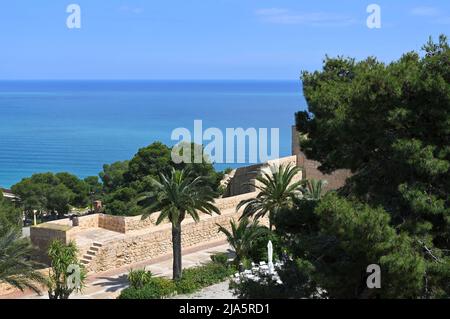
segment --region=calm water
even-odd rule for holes
[[[202,119],[204,128],[215,127],[223,129],[230,127],[280,128],[280,156],[290,155],[290,127],[294,122],[294,113],[306,107],[299,82],[279,81],[275,82],[259,81],[92,81],[21,82],[0,82],[0,186],[8,187],[35,172],[68,171],[82,177],[99,174],[103,164],[131,158],[140,148],[158,140],[170,145],[176,143],[170,139],[172,130],[178,127],[193,128],[194,119]],[[236,165],[217,165],[218,169]]]

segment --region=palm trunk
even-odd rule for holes
[[[273,213],[271,210],[269,213],[269,229],[271,233],[273,229],[273,225],[272,223],[274,216],[273,218]]]
[[[182,260],[181,239],[181,224],[179,221],[178,224],[172,224],[172,228],[173,258],[173,280],[176,280],[181,279],[182,273]]]

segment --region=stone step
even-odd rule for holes
[[[83,265],[87,265],[91,262],[85,259],[81,259],[80,261]]]
[[[91,246],[89,249],[89,251],[91,251],[98,252],[100,248],[100,247]]]
[[[95,256],[96,255],[96,251],[95,251],[91,249],[87,251],[86,254],[91,256]]]
[[[93,246],[96,247],[101,247],[104,245],[101,243],[97,242],[93,242]]]
[[[94,256],[88,255],[87,254],[83,256],[84,261],[85,260],[88,260],[89,262],[92,261],[92,260]]]

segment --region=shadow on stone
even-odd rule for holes
[[[100,277],[99,279],[103,281],[95,283],[92,285],[94,286],[109,287],[104,290],[107,292],[115,292],[128,286],[128,281],[127,274],[124,274],[118,277]]]

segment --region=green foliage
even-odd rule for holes
[[[187,215],[193,218],[195,222],[200,221],[199,212],[210,215],[214,213],[220,214],[220,212],[214,204],[214,193],[211,188],[205,186],[203,176],[191,176],[189,171],[172,169],[170,175],[160,174],[159,180],[152,179],[152,188],[146,192],[141,194],[137,199],[137,203],[144,205],[142,218],[146,218],[152,213],[160,212],[156,222],[159,224],[165,220],[169,220],[172,225],[172,234],[173,256],[174,261],[173,266],[173,278],[178,280],[181,276],[182,265],[181,248],[181,224]]]
[[[200,186],[214,190],[214,196],[218,196],[220,182],[224,173],[216,172],[212,164],[206,161],[199,163],[185,163],[175,164],[172,160],[170,148],[158,141],[146,147],[141,148],[130,161],[121,161],[103,165],[103,171],[99,173],[101,184],[98,177],[91,176],[81,180],[75,176],[68,173],[46,173],[34,174],[30,178],[26,178],[12,187],[13,192],[21,198],[21,206],[28,215],[32,215],[35,210],[39,213],[50,213],[62,216],[70,211],[71,206],[82,208],[92,205],[92,201],[102,199],[107,214],[126,216],[134,216],[142,214],[142,207],[137,204],[137,197],[141,193],[155,190],[153,180],[158,178],[160,173],[168,173],[173,169],[190,171],[192,176],[201,176]],[[200,145],[191,144],[191,148],[199,148],[203,151]]]
[[[84,179],[84,183],[85,183],[89,193],[89,195],[95,199],[100,199],[103,193],[103,184],[99,182],[99,177],[97,176],[89,176]]]
[[[164,278],[150,278],[148,282],[141,288],[131,287],[124,289],[120,294],[119,299],[157,299],[166,298],[176,294],[187,294],[195,292],[205,287],[222,282],[234,273],[235,269],[221,263],[211,262],[206,264],[196,267],[183,270],[183,275],[181,279],[175,281]]]
[[[322,162],[321,170],[328,172],[338,169],[351,169],[353,174],[339,194],[368,204],[371,208],[363,206],[364,214],[355,214],[354,226],[358,225],[374,238],[368,237],[354,228],[345,228],[354,238],[348,237],[346,245],[338,247],[342,253],[355,252],[355,245],[367,245],[370,253],[360,253],[362,260],[368,257],[377,259],[383,264],[391,279],[389,291],[383,291],[381,295],[399,297],[403,296],[431,298],[450,295],[448,284],[448,249],[450,241],[450,144],[450,48],[445,36],[440,36],[438,44],[430,40],[423,48],[424,56],[411,52],[388,65],[371,58],[358,62],[353,59],[327,58],[322,71],[304,72],[302,78],[309,111],[296,114],[297,126],[302,135],[302,148],[308,157]],[[340,210],[339,204],[353,210],[360,205],[353,201],[343,202],[335,197],[336,203],[327,203],[335,210]],[[381,246],[390,247],[389,254],[383,258],[379,257],[383,250]],[[335,235],[340,229],[327,227],[319,230],[326,230]],[[393,242],[397,243],[397,255],[392,252]],[[371,222],[372,229],[363,226],[363,222]],[[369,243],[374,239],[379,242],[370,247]],[[383,241],[375,231],[386,236]],[[336,270],[336,283],[340,273]],[[323,207],[317,212],[324,212]],[[319,219],[327,217],[320,215]]]
[[[21,205],[26,212],[30,214],[35,211],[50,213],[57,213],[61,215],[68,213],[71,206],[80,207],[86,207],[89,200],[89,189],[86,183],[75,176],[68,173],[60,173],[56,174],[50,173],[33,174],[30,178],[26,178],[12,187],[13,193],[19,196]]]
[[[296,209],[283,209],[277,216],[275,224],[277,233],[280,237],[280,242],[294,260],[285,259],[285,263],[278,273],[283,284],[276,283],[268,276],[260,281],[244,280],[230,285],[235,294],[241,298],[321,298],[325,296],[331,298],[413,298],[420,297],[424,287],[425,266],[427,262],[417,251],[413,240],[405,234],[398,234],[390,224],[390,215],[381,208],[373,209],[369,205],[341,198],[334,193],[329,193],[320,200],[314,201],[304,199],[296,200]],[[382,270],[382,289],[369,290],[366,284],[367,266],[371,264],[379,264]],[[325,293],[319,294],[320,289],[324,289]]]
[[[190,163],[174,163],[172,159],[172,149],[158,141],[148,146],[139,150],[138,152],[129,163],[127,172],[124,175],[125,180],[129,185],[133,184],[138,191],[142,191],[140,183],[145,182],[144,179],[147,177],[157,178],[161,173],[166,174],[170,173],[172,168],[179,170],[187,169],[195,176],[203,176],[203,182],[205,186],[208,186],[214,190],[217,190],[222,174],[216,173],[211,163],[204,161],[201,163],[194,163],[194,149],[203,152],[202,147],[193,143],[190,145],[192,152]]]
[[[161,299],[169,297],[175,294],[176,290],[176,286],[173,281],[165,278],[156,277],[154,278],[150,278],[149,280],[142,288],[130,287],[123,290],[118,298],[119,299]]]
[[[185,269],[183,270],[183,274],[181,279],[176,281],[177,288],[177,292],[181,294],[187,294],[192,293],[203,288],[222,282],[233,274],[235,273],[235,268],[212,262],[214,263],[208,263],[197,267]]]
[[[249,250],[248,257],[249,261],[258,264],[262,261],[268,261],[268,242],[272,240],[273,248],[273,256],[274,260],[278,260],[282,253],[281,248],[282,246],[279,237],[276,233],[269,231],[269,228],[264,227],[259,236],[254,239],[252,243],[252,249]],[[245,267],[247,269],[251,267]]]
[[[317,283],[317,287],[327,290],[327,296],[331,298],[367,298],[374,297],[397,298],[412,298],[420,296],[423,289],[424,281],[426,260],[417,251],[415,242],[406,233],[398,234],[394,228],[390,225],[391,219],[388,213],[382,208],[374,208],[355,200],[350,200],[339,197],[336,193],[328,193],[320,201],[314,202],[303,200],[298,202],[299,206],[295,209],[286,210],[279,214],[276,225],[277,230],[288,253],[297,259],[310,265],[309,281],[300,281],[296,288],[291,286],[290,290],[310,293],[312,289],[305,289],[304,284]],[[376,264],[380,265],[382,272],[382,289],[368,290],[366,283],[367,275],[367,265]],[[296,273],[285,268],[281,271],[286,275]],[[300,297],[309,297],[307,294]]]
[[[6,283],[21,290],[22,291],[27,288],[31,289],[36,292],[40,293],[39,285],[45,283],[45,278],[36,270],[43,265],[41,265],[31,259],[35,252],[29,240],[21,238],[21,232],[13,228],[8,230],[4,229],[4,233],[0,235],[0,283]]]
[[[171,149],[158,141],[146,147],[141,148],[133,158],[129,161],[121,162],[117,162],[111,165],[104,165],[103,172],[99,173],[103,182],[106,195],[104,197],[106,213],[116,215],[122,215],[133,216],[142,214],[142,208],[137,203],[138,194],[155,190],[153,180],[158,178],[161,173],[166,175],[170,173],[172,169],[181,170],[185,169],[190,172],[192,176],[203,176],[200,185],[218,191],[223,174],[215,172],[214,167],[209,162],[197,163],[185,163],[175,164],[172,160]]]
[[[318,286],[326,290],[330,298],[365,298],[378,296],[392,298],[407,297],[417,297],[421,292],[423,281],[425,260],[416,251],[414,242],[405,234],[397,234],[396,230],[389,224],[391,220],[389,214],[381,208],[372,208],[366,204],[341,198],[336,193],[329,193],[320,201],[297,200],[296,209],[283,211],[279,214],[276,222],[277,230],[289,254],[313,266],[314,272],[310,272],[310,282],[316,282]],[[382,289],[368,290],[366,285],[367,267],[371,264],[379,264],[382,269]],[[305,286],[299,284],[297,289],[292,290],[304,291]],[[285,268],[279,274],[288,273]]]
[[[14,206],[14,204],[3,197],[1,190],[0,191],[0,236],[4,235],[12,229],[17,230],[21,230],[21,214],[20,209]]]
[[[314,212],[319,215],[319,233],[315,238],[311,238],[311,248],[308,253],[315,256],[321,256],[323,263],[315,263],[320,277],[324,277],[321,281],[323,287],[331,296],[340,297],[353,297],[370,296],[370,292],[385,297],[393,296],[409,298],[419,296],[423,285],[423,280],[425,273],[425,261],[414,249],[412,241],[406,234],[398,235],[395,230],[390,224],[390,215],[381,208],[374,209],[367,205],[340,198],[333,194],[329,194],[319,205]],[[368,291],[366,284],[366,267],[371,264],[379,264],[382,268],[384,286],[380,289]]]
[[[112,164],[107,164],[103,165],[103,171],[99,175],[102,181],[105,192],[110,192],[115,190],[125,185],[126,183],[126,179],[125,175],[127,174],[129,167],[129,161],[123,161],[121,162],[119,161]]]
[[[130,269],[128,276],[128,280],[130,284],[130,288],[131,287],[135,289],[139,289],[144,288],[142,287],[146,285],[151,281],[153,274],[149,271],[144,270],[146,269],[137,270]]]
[[[305,233],[315,233],[319,231],[318,223],[320,218],[314,213],[314,211],[319,201],[312,200],[294,199],[294,208],[285,208],[279,211],[276,217],[275,215],[274,223],[276,226],[275,232],[282,240],[284,245],[293,243],[289,237],[290,234]],[[292,246],[284,247],[294,251],[297,246],[294,242]]]
[[[229,258],[228,253],[218,253],[211,255],[211,257],[210,257],[212,262],[218,264],[225,266],[227,266]]]
[[[50,299],[68,299],[71,294],[75,291],[81,291],[82,288],[86,279],[86,271],[83,265],[78,261],[77,254],[78,250],[74,242],[71,242],[67,245],[58,240],[54,240],[49,246],[48,253],[51,263],[47,285],[48,285],[48,293]],[[75,283],[72,287],[68,283]],[[78,274],[75,268],[79,270]]]
[[[186,170],[177,170],[173,169],[168,175],[161,174],[159,180],[153,179],[152,181],[155,191],[151,192],[142,193],[137,202],[145,204],[143,219],[155,212],[161,212],[158,218],[157,225],[166,219],[177,225],[183,221],[187,214],[191,216],[195,221],[199,221],[198,211],[210,215],[214,213],[220,214],[220,211],[214,205],[214,192],[210,188],[201,185],[205,177],[192,175],[190,171]]]
[[[130,187],[125,187],[117,189],[116,191],[110,193],[105,196],[106,212],[111,215],[128,216],[136,216],[142,214],[142,208],[138,206],[136,202],[136,198],[138,194],[136,190]]]
[[[294,198],[299,194],[301,185],[303,184],[303,181],[294,181],[295,176],[300,172],[300,168],[290,165],[286,166],[282,165],[277,167],[271,167],[271,172],[264,172],[256,178],[259,183],[255,187],[260,191],[256,197],[242,201],[238,204],[237,209],[243,208],[242,218],[254,216],[257,219],[269,214],[270,229],[272,229],[272,224],[275,214],[281,209],[285,207],[291,207]]]
[[[86,207],[88,204],[89,187],[84,180],[81,180],[77,177],[68,173],[57,173],[55,175],[63,185],[73,192],[73,198],[70,204],[77,207]]]
[[[218,224],[219,232],[222,232],[227,237],[227,241],[233,249],[236,255],[234,262],[237,267],[245,259],[249,259],[253,249],[254,256],[260,251],[255,250],[258,237],[259,238],[266,238],[269,231],[266,227],[260,225],[257,220],[250,222],[248,218],[244,218],[237,222],[234,220],[230,220],[230,230],[225,227]]]
[[[230,282],[229,288],[237,298],[242,299],[282,299],[286,298],[285,289],[282,285],[278,284],[268,276],[263,279],[262,278],[263,282],[259,282],[251,280],[245,280],[238,283],[234,282]]]
[[[138,152],[129,163],[129,169],[126,175],[128,181],[133,181],[140,180],[146,176],[150,176],[157,177],[161,173],[165,172],[173,166],[171,155],[171,151],[169,147],[159,142],[156,142],[145,148],[140,148]]]
[[[313,263],[307,260],[297,258],[293,260],[287,260],[282,269],[278,270],[278,274],[282,282],[284,283],[283,288],[283,293],[285,298],[301,298],[307,296],[310,298],[320,298],[323,296],[318,293],[320,288],[315,280],[316,269]]]
[[[324,188],[327,184],[327,181],[321,180],[307,180],[305,185],[303,185],[302,189],[303,197],[308,200],[314,200],[316,201],[321,199],[325,191],[324,192]]]
[[[311,280],[314,273],[314,267],[308,262],[297,259],[297,260],[287,262],[282,270],[278,271],[282,283],[275,281],[272,275],[259,273],[260,280],[257,281],[249,279],[242,275],[239,282],[234,281],[230,281],[230,288],[235,296],[241,299],[280,299],[303,298],[318,298],[316,283]]]

